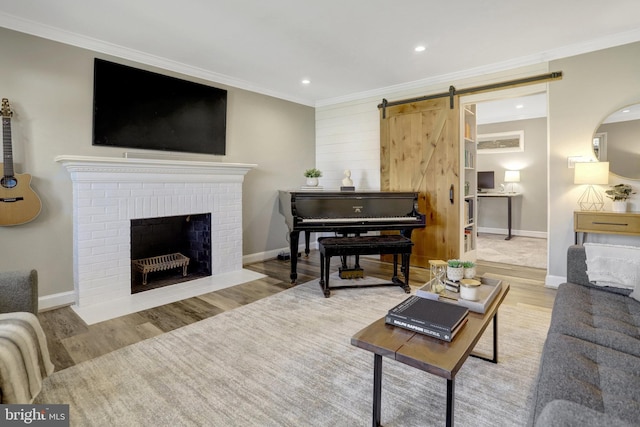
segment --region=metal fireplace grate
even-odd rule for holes
[[[132,265],[135,271],[142,273],[143,281],[143,285],[147,285],[147,277],[148,273],[168,270],[174,268],[183,268],[183,276],[187,276],[187,269],[190,259],[180,253],[173,253],[154,257],[132,260]]]

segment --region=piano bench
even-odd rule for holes
[[[320,256],[320,285],[326,298],[330,297],[329,277],[330,273],[330,261],[332,256],[348,256],[392,254],[394,268],[391,283],[380,284],[384,286],[395,285],[403,288],[406,293],[410,293],[409,278],[409,264],[413,243],[410,239],[400,235],[381,235],[375,236],[329,237],[320,237],[318,241]],[[402,255],[402,264],[401,268],[405,281],[400,280],[397,275],[398,265],[398,255]],[[352,288],[366,286],[381,286],[379,285],[344,285],[332,288]]]

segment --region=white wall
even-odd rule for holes
[[[53,160],[58,154],[122,157],[122,149],[92,146],[92,114],[93,60],[95,56],[171,75],[177,75],[82,49],[0,28],[0,96],[8,98],[15,113],[12,122],[16,172],[33,174],[33,188],[42,198],[43,210],[37,219],[25,225],[0,228],[0,271],[37,268],[39,275],[39,292],[41,297],[73,291],[72,258],[72,195],[70,178],[62,166]],[[277,189],[300,186],[304,181],[303,171],[315,164],[315,112],[313,108],[242,90],[183,76],[179,77],[228,89],[227,153],[225,157],[201,156],[208,160],[258,164],[258,168],[248,172],[243,185],[243,254],[247,257],[275,256],[280,249],[287,248],[286,227],[277,207]],[[45,305],[56,302],[45,298]]]
[[[550,69],[563,70],[563,80],[549,84],[549,251],[548,284],[558,284],[566,275],[566,249],[574,242],[573,223],[573,211],[578,208],[577,200],[585,188],[573,184],[573,169],[567,168],[567,156],[593,156],[591,141],[594,132],[604,118],[624,106],[640,102],[640,42],[550,62]],[[590,241],[613,242],[640,246],[640,238],[632,236],[589,235]],[[608,183],[613,184],[624,182],[632,185],[636,190],[640,189],[640,183],[611,175]],[[637,194],[630,200],[631,210],[640,212],[640,200]],[[604,209],[611,211],[609,199]]]

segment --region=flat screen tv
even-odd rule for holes
[[[482,191],[493,190],[495,187],[495,176],[494,171],[477,171],[477,185],[478,191]]]
[[[95,58],[94,66],[93,145],[140,149],[220,155],[224,155],[226,150],[226,117],[227,91],[217,88],[114,63]]]

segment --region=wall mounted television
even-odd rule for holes
[[[477,185],[478,191],[482,191],[493,190],[495,187],[495,175],[494,171],[477,171]]]
[[[111,62],[95,58],[94,64],[93,133],[93,145],[137,149],[221,155],[226,154],[226,119],[227,91],[217,88]]]

